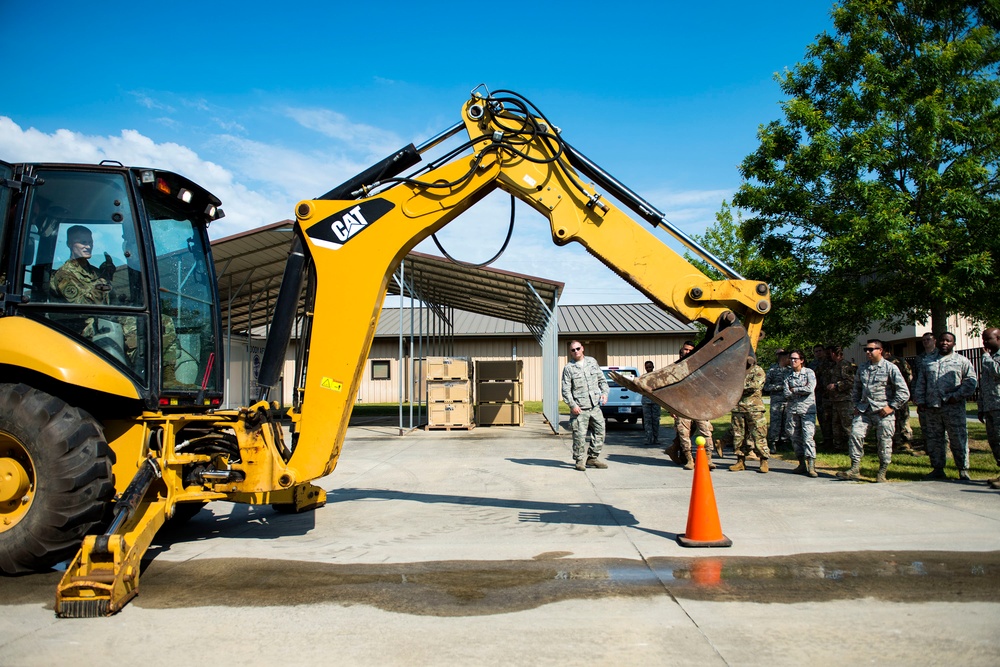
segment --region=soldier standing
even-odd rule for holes
[[[825,392],[825,398],[829,407],[832,426],[832,450],[836,452],[847,452],[852,428],[853,408],[851,404],[851,398],[857,366],[851,362],[844,360],[843,350],[841,346],[832,345],[827,347],[827,355],[830,362],[827,367],[825,376],[822,380]]]
[[[911,388],[911,394],[915,393],[915,387],[920,378],[921,369],[927,360],[937,353],[936,343],[936,336],[931,332],[925,332],[921,339],[922,352],[918,353],[913,369],[914,373],[914,379]],[[922,412],[918,410],[918,419],[922,437],[920,441],[912,443],[915,446],[926,447],[926,436],[927,432],[926,417],[926,413]],[[918,453],[913,452],[915,456]]]
[[[709,469],[715,469],[715,465],[711,459],[714,445],[712,435],[713,427],[710,421],[689,419],[673,413],[676,434],[674,442],[665,451],[675,463],[682,465],[687,470],[693,470],[695,463],[692,453],[691,433],[693,429],[697,436],[704,436],[706,443],[705,448]],[[685,341],[679,352],[679,359],[683,359],[694,351],[695,346],[692,341]]]
[[[910,442],[913,436],[913,432],[909,422],[909,411],[908,404],[895,412],[895,433],[893,437],[893,449],[895,453],[913,454]],[[885,349],[882,357],[897,367],[906,383],[908,389],[912,392],[913,372],[906,360],[897,356]]]
[[[982,372],[980,390],[980,400],[978,406],[978,417],[981,422],[985,423],[987,438],[996,462],[1000,467],[1000,328],[989,328],[983,332],[982,337],[985,354],[982,360]],[[991,488],[1000,489],[1000,476],[988,480],[988,484]]]
[[[748,356],[747,361],[748,368],[743,393],[741,399],[731,414],[732,436],[733,446],[737,456],[737,462],[729,468],[731,472],[745,470],[745,460],[752,447],[760,459],[760,473],[767,473],[769,453],[766,437],[767,425],[762,394],[766,373],[756,362],[755,356]]]
[[[588,467],[604,469],[608,465],[599,459],[605,436],[605,422],[600,406],[607,402],[609,386],[603,372],[595,359],[584,355],[584,347],[578,340],[572,340],[569,347],[570,359],[562,371],[562,397],[571,410],[571,424],[573,436],[573,455],[576,470],[583,471]],[[588,448],[588,432],[590,436]]]
[[[814,478],[819,475],[815,471],[816,450],[814,437],[815,433],[816,409],[815,397],[816,381],[815,373],[805,366],[805,359],[801,350],[793,350],[789,356],[792,366],[792,372],[785,378],[783,391],[786,403],[785,435],[792,441],[800,465],[793,472],[802,473]]]
[[[886,476],[892,453],[892,442],[896,421],[894,414],[897,410],[905,409],[909,399],[909,390],[900,370],[882,356],[883,346],[881,341],[873,339],[868,341],[864,349],[867,359],[860,367],[855,378],[851,397],[854,408],[854,415],[850,440],[850,450],[851,468],[837,473],[839,479],[860,480],[860,462],[863,455],[863,443],[870,425],[876,428],[879,460],[880,464],[876,482],[887,482]]]
[[[977,377],[970,361],[964,356],[954,353],[955,337],[952,332],[945,332],[937,339],[938,354],[927,359],[921,368],[920,377],[916,384],[914,394],[918,412],[923,411],[927,414],[927,450],[933,470],[923,479],[928,480],[945,480],[946,448],[949,444],[961,480],[969,480],[968,463],[968,434],[965,402],[972,397],[977,386]]]
[[[641,397],[642,417],[646,445],[658,445],[660,424],[661,406],[657,403],[645,395]],[[646,361],[644,367],[646,374],[653,372],[655,364],[651,361]]]
[[[770,409],[770,420],[767,435],[768,446],[771,451],[778,451],[784,435],[785,405],[783,390],[785,379],[791,371],[788,358],[788,353],[782,349],[777,349],[776,354],[777,363],[773,364],[767,371],[763,393],[769,395]]]

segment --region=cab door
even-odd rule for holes
[[[7,251],[9,245],[8,236],[8,222],[10,215],[10,207],[13,183],[13,166],[0,160],[0,291],[5,295],[10,292],[7,277],[10,258]],[[0,317],[4,311],[0,309]]]

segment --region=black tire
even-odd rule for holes
[[[632,417],[627,418],[627,422],[630,424],[634,424],[636,423],[638,418],[634,416]]]
[[[60,399],[23,384],[0,384],[0,457],[17,455],[30,479],[30,488],[20,505],[26,508],[19,511],[10,509],[18,502],[7,503],[9,525],[0,519],[0,572],[15,574],[46,569],[73,556],[85,535],[105,519],[107,507],[114,495],[113,472],[114,455],[104,438],[102,427],[89,413],[69,405]]]

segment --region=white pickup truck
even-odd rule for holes
[[[618,384],[611,378],[610,371],[614,371],[629,379],[636,378],[639,374],[636,367],[603,366],[602,368],[609,385],[609,395],[606,404],[602,406],[602,411],[606,419],[614,419],[620,422],[626,422],[634,425],[642,416],[641,395]]]

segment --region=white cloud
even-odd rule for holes
[[[354,123],[341,113],[326,109],[288,107],[284,113],[305,128],[318,132],[325,136],[344,143],[349,151],[363,151],[368,156],[379,158],[391,153],[404,143],[395,133],[361,123]]]
[[[115,160],[127,165],[152,166],[180,173],[200,184],[221,198],[228,216],[213,226],[212,237],[233,233],[290,217],[292,204],[287,201],[275,201],[272,197],[257,191],[238,181],[232,172],[216,163],[202,158],[193,150],[175,143],[158,143],[134,130],[124,130],[117,136],[90,136],[64,129],[48,134],[32,128],[23,129],[8,117],[0,116],[0,155],[7,161],[96,163],[106,159]]]

